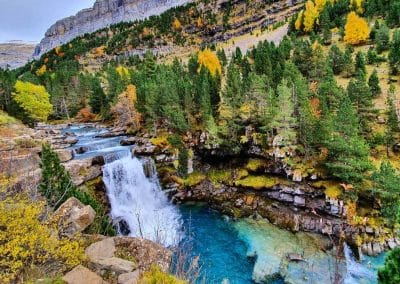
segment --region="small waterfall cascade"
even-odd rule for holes
[[[119,228],[119,233],[128,233],[129,236],[136,237],[140,237],[151,240],[166,246],[172,246],[177,244],[180,240],[181,220],[180,215],[176,207],[172,205],[165,194],[162,190],[159,184],[154,162],[149,161],[144,165],[140,160],[129,155],[108,163],[103,168],[103,180],[106,186],[107,192],[111,206],[111,215],[114,220],[120,221],[125,228]]]
[[[344,253],[346,262],[347,274],[344,280],[344,283],[347,284],[370,283],[374,283],[373,279],[376,279],[376,274],[371,270],[367,267],[358,262],[355,257],[349,246],[345,243],[344,246]]]

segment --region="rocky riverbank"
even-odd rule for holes
[[[293,232],[309,232],[328,236],[338,241],[345,241],[358,251],[359,255],[363,254],[373,256],[377,255],[384,251],[400,246],[400,240],[391,229],[371,218],[365,217],[359,224],[349,223],[348,212],[349,203],[339,198],[340,191],[344,191],[344,186],[325,179],[317,172],[303,172],[290,166],[285,161],[288,156],[292,155],[290,149],[282,149],[279,145],[279,138],[274,139],[273,148],[268,152],[255,145],[250,146],[240,157],[232,157],[224,158],[224,153],[215,149],[206,149],[201,146],[202,135],[191,140],[194,151],[188,162],[189,176],[185,179],[180,178],[177,173],[178,154],[170,145],[161,143],[159,139],[151,138],[147,135],[127,138],[121,141],[121,145],[134,145],[133,154],[139,156],[152,156],[156,163],[160,179],[166,191],[174,202],[181,203],[189,201],[206,202],[211,206],[223,213],[236,218],[247,217],[266,218],[273,224]],[[218,163],[209,163],[214,158]]]

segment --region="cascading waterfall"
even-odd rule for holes
[[[142,237],[157,242],[166,246],[172,246],[178,244],[180,237],[181,219],[178,211],[169,201],[167,197],[160,187],[156,174],[152,177],[147,178],[144,171],[143,165],[140,160],[135,157],[128,156],[122,158],[106,164],[103,168],[103,179],[107,189],[107,193],[111,204],[111,215],[114,220],[123,220],[129,228],[129,236],[138,237]]]
[[[349,246],[345,243],[344,246],[344,253],[346,262],[347,274],[344,280],[344,283],[347,284],[370,283],[373,282],[376,282],[372,280],[376,279],[376,274],[365,266],[358,262],[354,256],[354,255]]]

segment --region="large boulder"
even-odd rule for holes
[[[61,162],[67,162],[73,159],[73,155],[72,150],[64,149],[57,149],[59,150],[55,150],[55,151],[58,155]]]
[[[81,232],[87,228],[88,226],[92,224],[95,218],[96,214],[94,210],[91,206],[82,204],[77,198],[71,197],[59,207],[53,215],[52,220],[57,222],[60,234],[61,235],[70,237],[79,232]]]
[[[95,157],[86,159],[78,160],[73,160],[65,163],[66,170],[70,173],[73,183],[78,186],[90,180],[92,180],[100,176],[101,176],[102,172],[101,167],[104,163],[104,158],[100,157]]]
[[[104,281],[100,276],[83,266],[79,265],[65,275],[62,279],[68,284],[106,284],[109,282]]]

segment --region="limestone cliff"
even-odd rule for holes
[[[36,48],[34,54],[35,58],[55,47],[66,43],[79,36],[101,29],[110,25],[125,21],[131,21],[143,19],[153,15],[157,15],[173,7],[179,6],[194,1],[192,0],[96,0],[92,8],[85,9],[79,12],[75,15],[58,21],[47,30],[44,37]]]

